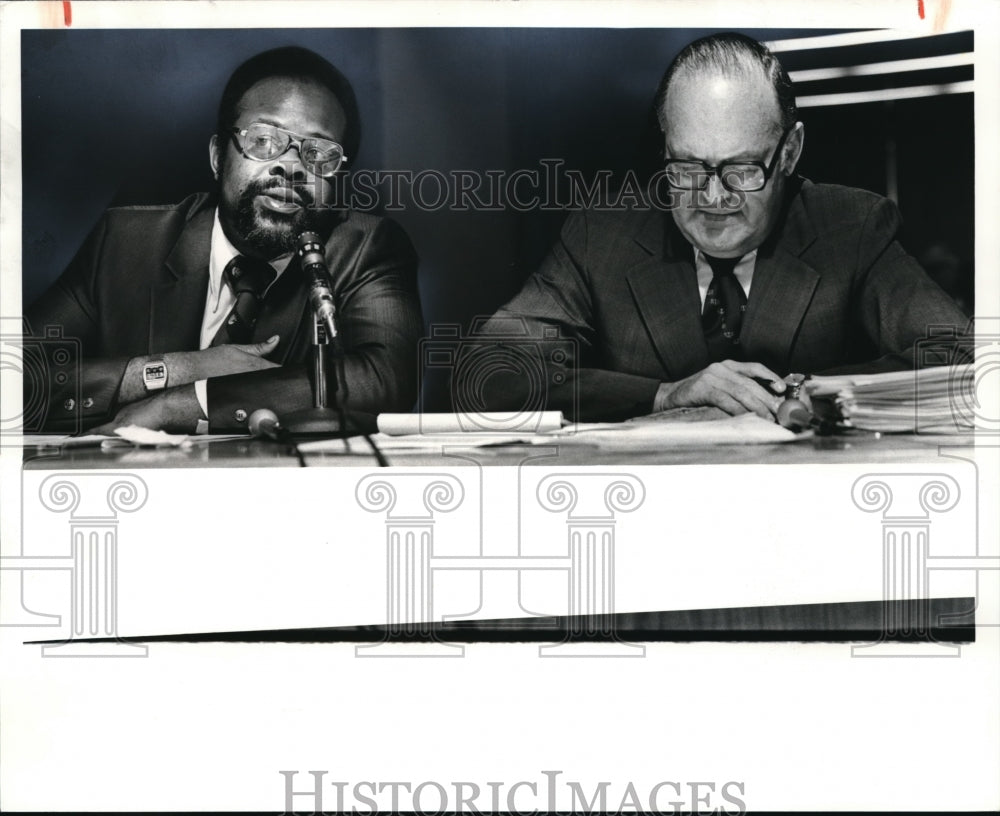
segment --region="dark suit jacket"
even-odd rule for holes
[[[108,210],[60,279],[25,312],[33,334],[44,337],[47,327],[59,327],[66,338],[79,338],[84,359],[67,381],[50,380],[46,430],[67,429],[80,406],[85,427],[112,418],[117,408],[117,394],[127,362],[136,356],[197,349],[207,293],[210,243],[215,201],[199,193],[174,206],[131,207]],[[338,325],[345,356],[340,394],[349,409],[372,412],[409,411],[416,399],[417,367],[416,345],[423,327],[416,284],[416,254],[401,227],[388,220],[348,210],[333,230],[325,250],[338,311]],[[271,289],[260,311],[254,343],[279,333],[281,341],[270,357],[280,368],[210,379],[207,388],[210,430],[246,429],[246,416],[264,406],[279,414],[312,406],[311,363],[312,314],[308,305],[306,285],[295,258]]]
[[[759,249],[740,340],[746,360],[762,362],[778,374],[892,370],[913,366],[912,347],[932,326],[949,325],[962,332],[967,320],[951,299],[931,280],[895,239],[901,220],[896,207],[885,198],[860,190],[793,179],[779,226]],[[506,332],[512,317],[525,321],[532,336],[541,337],[545,326],[575,340],[579,353],[564,384],[548,383],[548,406],[585,420],[621,419],[650,412],[659,383],[679,381],[710,364],[700,318],[701,308],[692,248],[675,227],[671,214],[653,209],[621,212],[576,212],[568,218],[559,240],[539,269],[485,327],[487,332]],[[525,402],[515,377],[492,377],[488,399],[497,410],[515,410]]]

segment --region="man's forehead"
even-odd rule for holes
[[[671,83],[665,100],[664,126],[667,142],[672,152],[717,161],[738,157],[755,158],[773,148],[775,134],[781,132],[780,111],[774,89],[763,75],[731,76],[715,73],[697,75],[687,74],[679,76]]]
[[[340,102],[330,89],[310,78],[276,76],[262,79],[246,90],[236,106],[237,123],[244,126],[254,119],[299,131],[302,135],[337,137],[343,133],[346,123],[346,116]]]

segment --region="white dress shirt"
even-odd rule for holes
[[[200,349],[209,348],[216,334],[223,324],[235,303],[235,295],[223,278],[224,269],[231,259],[240,254],[225,235],[219,220],[218,210],[216,208],[210,243],[209,274],[208,289],[200,336]],[[195,381],[195,392],[203,414],[208,417],[206,380]],[[275,282],[286,269],[292,258],[292,252],[269,261],[276,272]],[[206,433],[208,429],[206,420],[199,420],[197,433]],[[264,294],[274,285],[273,281]]]
[[[695,248],[695,261],[702,311],[707,297],[707,292],[714,274],[704,255],[701,250]],[[757,254],[757,249],[740,258],[734,270],[735,276],[741,285],[745,294],[749,297],[750,290]]]

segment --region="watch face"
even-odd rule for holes
[[[164,362],[146,364],[143,369],[143,382],[147,388],[161,388],[165,385],[166,377],[166,366]]]

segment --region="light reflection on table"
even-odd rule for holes
[[[883,435],[854,432],[835,436],[817,436],[784,444],[691,446],[646,451],[602,449],[577,443],[545,446],[552,453],[532,461],[537,466],[623,465],[760,464],[820,464],[932,462],[939,459],[939,448],[972,447],[973,435]],[[29,447],[24,450],[25,469],[172,468],[203,467],[299,467],[299,461],[286,444],[247,437],[179,448],[87,447]],[[438,451],[405,452],[385,451],[386,458],[392,466],[458,466],[474,464],[472,460],[495,466],[518,465],[530,451],[543,452],[540,446],[513,445],[473,449],[447,446]],[[365,441],[355,438],[344,450],[307,454],[302,458],[309,467],[372,467],[377,463]]]

